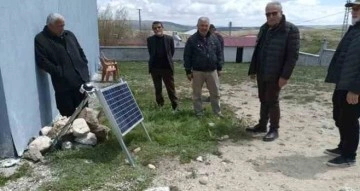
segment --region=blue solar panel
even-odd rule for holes
[[[120,130],[123,135],[130,131],[134,127],[143,120],[143,116],[135,100],[127,83],[120,83],[105,89],[101,91],[106,103],[118,126]]]

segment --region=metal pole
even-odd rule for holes
[[[348,21],[350,10],[350,8],[348,7],[345,8],[345,12],[344,19],[342,29],[341,37],[343,37],[346,32],[348,28]],[[349,3],[350,1],[351,0],[347,0],[346,3]]]
[[[146,134],[149,141],[152,141],[150,136],[149,135],[149,134],[143,122],[141,122],[141,124]]]
[[[139,30],[141,33],[141,9],[138,9],[139,15]]]

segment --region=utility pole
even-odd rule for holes
[[[343,23],[341,37],[343,37],[348,28],[348,21],[349,17],[350,9],[349,7],[345,7],[345,13]],[[346,0],[346,3],[350,3],[350,0]]]
[[[229,25],[229,36],[231,36],[232,28],[232,22],[230,20]]]
[[[141,33],[141,9],[138,9],[139,15],[139,30]]]

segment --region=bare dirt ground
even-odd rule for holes
[[[204,162],[194,161],[188,164],[181,165],[178,160],[170,160],[164,159],[159,168],[157,177],[153,182],[153,186],[174,186],[183,191],[187,190],[196,191],[211,191],[215,190],[232,191],[321,191],[360,190],[360,168],[357,166],[343,169],[339,168],[327,167],[325,162],[333,158],[322,153],[324,149],[336,147],[339,139],[337,128],[333,125],[331,104],[323,104],[331,102],[331,93],[322,93],[321,96],[324,102],[315,102],[304,104],[297,104],[291,100],[280,100],[281,113],[280,136],[276,141],[268,143],[262,141],[262,136],[256,137],[249,141],[234,142],[230,140],[221,142],[219,148],[222,153],[221,157],[210,155],[204,156]],[[259,103],[257,96],[257,90],[253,82],[246,82],[237,86],[222,85],[223,91],[222,102],[227,104],[234,108],[239,119],[247,119],[253,126],[258,121]],[[286,87],[282,92],[286,92]]]

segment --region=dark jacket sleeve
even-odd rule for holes
[[[282,72],[280,77],[285,79],[289,79],[292,73],[299,56],[300,40],[300,36],[298,28],[296,26],[292,26],[290,29],[287,42],[287,47],[285,60]]]
[[[220,40],[219,40],[216,47],[217,47],[216,53],[217,55],[217,70],[220,71],[222,70],[222,67],[224,63],[223,57],[224,59],[223,53],[223,49],[222,49]]]
[[[73,33],[69,31],[70,35],[71,33],[72,38],[74,38],[78,49],[81,57],[86,64],[88,63],[88,61],[85,54],[76,37]]]
[[[257,36],[257,40],[254,51],[253,52],[252,58],[250,64],[249,68],[248,75],[256,75],[257,68],[256,67],[257,57],[256,59],[257,53],[258,50],[259,52],[258,44],[260,40],[262,33],[262,28],[264,27],[261,27]]]
[[[170,45],[171,55],[174,56],[175,50],[174,40],[171,36],[169,39],[170,41]]]
[[[192,71],[192,52],[191,48],[192,50],[191,43],[191,36],[186,43],[184,51],[184,66],[186,73],[186,74],[190,74]]]
[[[218,33],[218,38],[220,42],[221,46],[221,48],[224,52],[224,41],[223,37],[219,34]]]
[[[347,79],[351,79],[350,84],[348,90],[354,93],[359,95],[360,93],[360,53],[359,55],[360,49],[360,34],[357,38],[352,41],[345,56],[344,64],[342,65],[347,66],[349,67],[347,69],[343,68],[344,73],[341,74],[343,75],[350,75]],[[352,73],[351,75],[349,74]]]
[[[62,67],[53,63],[52,62],[48,60],[47,55],[46,49],[45,49],[44,45],[41,44],[38,39],[35,38],[35,58],[37,66],[45,71],[51,75],[57,77],[61,77],[63,76]]]
[[[151,43],[150,45],[151,40],[149,39],[152,37],[148,37],[150,38],[147,38],[147,47],[149,55],[148,67],[148,71],[150,74],[151,70],[151,60],[150,62],[151,58]]]

